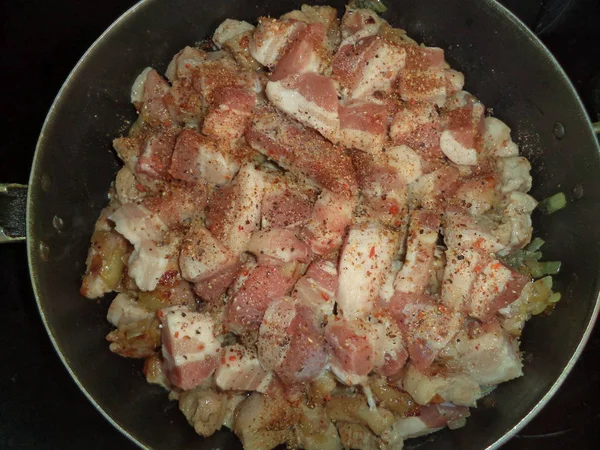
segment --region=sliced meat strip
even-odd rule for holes
[[[307,307],[312,313],[316,323],[321,326],[326,316],[330,316],[333,312],[335,301],[335,293],[338,283],[338,275],[336,265],[330,261],[322,260],[311,263],[305,275],[298,280],[294,287],[292,294],[292,298],[300,305]]]
[[[224,348],[220,363],[215,372],[215,382],[218,388],[225,391],[230,390],[255,391],[265,393],[272,379],[272,374],[264,369],[262,367],[255,351],[240,344],[234,344]]]
[[[474,282],[480,267],[479,264],[482,257],[480,252],[468,248],[460,249],[448,248],[445,253],[446,257],[446,264],[443,275],[441,293],[441,303],[452,311],[468,311]]]
[[[180,125],[184,126],[197,128],[203,119],[206,105],[203,96],[195,90],[191,78],[183,77],[174,81],[169,91],[164,97],[164,101],[168,111],[173,120]]]
[[[443,131],[440,137],[440,147],[444,153],[450,160],[456,164],[465,165],[477,165],[479,160],[478,154],[482,151],[482,142],[481,137],[483,129],[484,106],[477,101],[470,101],[466,105],[450,109],[447,109],[442,112]]]
[[[353,35],[358,35],[362,37],[372,36],[377,34],[381,25],[385,22],[375,12],[369,9],[353,9],[347,8],[345,13],[342,18],[341,23],[341,29],[343,40]]]
[[[395,291],[422,294],[427,286],[431,276],[433,257],[438,237],[440,224],[440,215],[433,212],[424,210],[418,210],[412,212],[410,221],[407,244],[406,258],[404,264],[397,277],[394,283]]]
[[[262,216],[261,219],[261,229],[276,228],[284,228],[302,226],[310,219],[314,204],[314,199],[309,192],[287,185],[287,183],[282,183],[281,185],[275,186],[267,184],[265,191],[265,195],[261,207]]]
[[[248,22],[229,19],[227,19],[218,26],[213,34],[212,39],[216,46],[220,48],[228,41],[248,31],[252,31],[256,28]]]
[[[150,291],[154,289],[167,269],[169,260],[178,249],[175,242],[164,242],[167,229],[163,221],[157,216],[141,205],[130,203],[122,206],[110,215],[109,219],[115,223],[115,229],[121,234],[135,247],[129,258],[128,265],[128,275],[135,280],[137,285],[141,290]]]
[[[165,74],[168,80],[174,83],[179,80],[190,79],[192,78],[194,70],[199,64],[205,60],[206,52],[193,47],[187,46],[175,55],[168,66]]]
[[[205,301],[214,303],[218,301],[228,288],[236,279],[242,267],[241,262],[236,263],[238,264],[228,265],[213,275],[201,281],[194,283],[193,289],[196,295]]]
[[[362,201],[369,207],[369,216],[388,226],[401,227],[405,221],[405,217],[408,211],[408,193],[406,185],[406,177],[403,172],[408,176],[412,176],[417,168],[407,153],[403,153],[400,149],[390,149],[379,155],[373,155],[357,150],[351,150],[350,155],[357,173],[357,177],[362,191]],[[403,158],[404,162],[399,161]]]
[[[169,170],[170,175],[179,180],[196,183],[206,183],[214,185],[221,185],[231,181],[240,169],[240,162],[226,144],[222,143],[215,139],[202,135],[191,129],[184,129],[177,138]]]
[[[408,44],[402,46],[406,54],[405,62],[405,66],[398,78],[397,89],[403,101],[412,101],[433,103],[440,107],[445,104],[447,95],[446,88],[446,76],[444,68],[444,52],[441,48],[419,46],[419,45]]]
[[[211,105],[208,110],[203,123],[202,132],[207,135],[212,136],[227,142],[232,142],[241,137],[244,133],[251,116],[257,100],[256,93],[246,88],[236,87],[224,87],[214,90]]]
[[[137,163],[136,173],[144,174],[152,178],[165,180],[169,175],[168,171],[175,146],[177,135],[179,130],[167,130],[166,132],[153,134],[149,136],[144,145]]]
[[[325,329],[325,337],[330,347],[330,358],[331,370],[342,383],[350,385],[366,383],[368,374],[372,371],[375,357],[375,350],[369,337],[373,330],[368,322],[361,320],[348,320],[337,317],[329,321]]]
[[[117,173],[114,184],[117,197],[121,204],[137,202],[143,199],[146,194],[146,190],[138,181],[135,175],[127,166],[123,166]]]
[[[440,116],[436,108],[433,104],[429,103],[405,102],[394,115],[392,121],[390,128],[390,138],[395,145],[406,145],[415,151],[426,161],[431,165],[442,160],[444,156],[440,147],[440,139],[442,128]]]
[[[450,311],[429,296],[423,294],[407,293],[397,291],[391,299],[388,305],[389,310],[397,322],[406,339],[410,360],[418,370],[423,370],[430,366],[439,353],[451,340],[457,333],[462,325],[463,319],[461,314]]]
[[[337,143],[346,147],[359,149],[367,152],[376,154],[380,153],[386,140],[387,128],[388,106],[384,103],[381,104],[377,103],[359,100],[351,100],[340,104],[338,108],[339,116],[339,132],[336,139]]]
[[[197,221],[192,224],[184,239],[179,260],[182,275],[184,279],[193,282],[203,281],[211,278],[222,272],[226,272],[238,264],[238,259],[206,229],[201,221]]]
[[[492,116],[483,118],[483,132],[482,136],[484,149],[491,157],[511,157],[518,156],[519,152],[518,146],[511,140],[511,130],[505,123],[498,119]]]
[[[280,59],[271,77],[271,81],[278,81],[294,74],[304,74],[308,72],[319,73],[323,67],[327,56],[327,51],[325,47],[325,42],[327,30],[324,24],[320,23],[309,23],[304,29],[300,31],[296,37],[291,43],[285,53]]]
[[[444,241],[447,246],[456,250],[473,249],[490,253],[496,253],[506,248],[493,233],[493,228],[495,224],[482,218],[474,218],[460,209],[448,209],[444,215]]]
[[[306,177],[313,181],[319,186],[350,198],[357,189],[355,174],[350,160],[340,148],[334,146],[314,131],[308,129],[268,107],[260,107],[255,110],[252,122],[246,134],[246,138],[252,147],[296,175]]]
[[[348,41],[343,41],[332,62],[332,77],[338,82],[351,98],[362,98],[377,92],[388,93],[392,91],[393,83],[398,76],[404,66],[406,55],[404,49],[388,43],[374,35],[356,40],[351,37]]]
[[[371,320],[374,331],[369,337],[372,343],[374,350],[374,371],[379,374],[387,377],[395,375],[404,367],[409,356],[404,344],[402,332],[395,321],[387,313],[377,312]]]
[[[496,260],[492,260],[486,264],[484,263],[474,267],[477,276],[474,282],[470,298],[470,315],[483,321],[487,321],[494,317],[497,311],[507,306],[518,299],[524,287],[530,280],[530,278],[513,270]]]
[[[167,228],[163,221],[155,214],[143,206],[138,204],[129,203],[121,206],[112,213],[108,218],[115,223],[115,229],[135,246],[141,244],[144,240],[160,241],[164,238]]]
[[[510,337],[495,320],[483,325],[477,325],[469,332],[462,330],[443,351],[440,356],[447,360],[448,367],[454,370],[461,371],[468,375],[478,384],[492,386],[522,376],[522,364],[518,349],[518,341]]]
[[[262,174],[250,164],[246,164],[241,169],[232,183],[217,190],[209,201],[207,212],[207,227],[217,239],[237,256],[246,251],[252,234],[259,228],[261,213],[260,209],[264,192],[264,182]]]
[[[207,203],[207,190],[204,185],[189,184],[174,180],[164,185],[156,194],[145,196],[141,203],[146,208],[161,219],[166,226],[170,229],[177,229],[182,225],[186,226],[195,218],[201,214]]]
[[[162,351],[168,378],[171,384],[185,390],[192,389],[200,384],[215,371],[219,364],[222,349],[214,333],[215,324],[209,315],[191,311],[186,308],[177,306],[163,309],[157,313],[163,326],[162,333]]]
[[[224,51],[212,52],[208,54],[204,61],[195,68],[192,80],[195,90],[200,93],[208,104],[213,103],[215,92],[216,94],[220,88],[229,87],[245,88],[256,93],[262,92],[262,83],[259,75],[255,72],[244,70]]]
[[[398,234],[377,223],[352,225],[348,233],[340,256],[339,269],[339,281],[336,296],[338,313],[348,319],[366,318],[373,309],[386,273],[391,270],[392,260],[397,250],[399,238]]]
[[[259,231],[253,234],[248,245],[248,251],[255,255],[259,264],[262,265],[268,264],[273,265],[283,264],[295,261],[306,263],[310,262],[312,256],[310,248],[298,238],[293,230],[272,228],[268,230]]]
[[[324,25],[326,29],[326,44],[327,50],[331,53],[337,49],[341,39],[339,26],[339,22],[337,10],[330,6],[323,6],[317,5],[313,6],[305,4],[301,6],[300,11],[296,10],[292,11],[281,16],[281,19],[292,19],[311,24],[319,23]]]
[[[484,174],[486,175],[473,176],[462,180],[454,195],[450,200],[449,204],[467,210],[471,216],[480,216],[494,207],[499,203],[500,198],[497,188],[499,184],[498,177],[494,174]]]
[[[425,174],[409,185],[409,201],[412,209],[420,207],[431,210],[436,210],[440,211],[446,208],[447,200],[453,196],[460,184],[460,171],[456,166],[450,165],[445,165],[429,173]]]
[[[290,277],[283,269],[272,266],[258,266],[250,271],[240,288],[232,295],[227,308],[227,328],[238,333],[248,330],[257,330],[267,309],[272,302],[283,297],[292,287],[296,281],[295,277]]]
[[[250,53],[259,63],[270,68],[274,67],[298,33],[306,28],[306,24],[295,20],[283,19],[279,20],[265,17],[258,18],[258,24],[250,41],[249,46]]]
[[[293,384],[316,379],[323,371],[327,362],[327,355],[324,338],[313,322],[311,310],[288,297],[272,302],[265,314],[260,327],[258,343],[258,352],[261,363],[264,367],[274,371],[285,384]]]
[[[334,139],[338,132],[340,125],[338,114],[338,99],[335,84],[331,78],[311,72],[297,74],[293,74],[278,80],[268,82],[265,90],[268,98],[277,108],[293,117],[300,122],[316,130],[327,138]]]
[[[346,231],[346,227],[350,225],[353,213],[357,203],[357,197],[348,198],[343,194],[337,194],[324,189],[315,204],[312,215],[308,223],[301,231],[301,237],[310,247],[313,252],[318,255],[324,255],[337,249],[342,243]]]
[[[152,126],[156,126],[171,127],[173,123],[166,106],[164,98],[169,89],[169,84],[159,75],[157,71],[151,68],[146,68],[140,74],[134,82],[131,91],[131,100],[138,111],[143,121]]]

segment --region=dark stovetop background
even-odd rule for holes
[[[30,286],[24,244],[0,246],[0,302],[3,319],[0,328],[0,449],[43,449],[100,448],[134,449],[133,445],[110,426],[79,391],[56,356],[40,320]],[[77,1],[62,0],[2,0],[1,16],[3,37],[0,46],[3,132],[0,139],[0,181],[27,183],[34,147],[46,113],[61,85],[78,59],[107,26],[131,5],[132,0]],[[503,2],[537,33],[562,64],[582,97],[590,115],[596,122],[600,116],[600,0],[504,0]],[[597,448],[600,435],[600,331],[597,327],[582,357],[562,388],[543,411],[516,437],[504,447],[513,450],[531,449]]]

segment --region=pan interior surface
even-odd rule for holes
[[[186,45],[191,45],[209,36],[225,17],[254,21],[261,15],[277,16],[300,6],[303,2],[287,0],[276,2],[165,0],[150,0],[139,3],[112,25],[80,61],[61,90],[47,118],[38,143],[30,183],[28,211],[28,251],[33,284],[43,320],[61,358],[80,387],[105,416],[142,448],[242,448],[235,437],[224,430],[206,439],[197,436],[162,388],[147,384],[141,372],[141,361],[123,359],[111,353],[104,338],[111,328],[105,319],[109,298],[96,302],[80,297],[79,288],[91,232],[101,209],[107,204],[107,191],[120,164],[111,149],[111,140],[125,132],[136,116],[128,98],[131,84],[143,67],[151,66],[163,73],[172,56]],[[384,16],[392,25],[406,29],[413,38],[445,49],[448,62],[466,75],[466,87],[511,128],[513,138],[533,164],[534,196],[539,199],[560,190],[572,197],[573,188],[581,185],[584,195],[553,216],[534,216],[534,232],[546,241],[544,258],[563,261],[563,273],[556,279],[563,296],[552,315],[532,319],[526,327],[521,344],[526,356],[523,378],[501,385],[474,410],[464,429],[434,434],[419,444],[419,448],[486,448],[500,445],[536,411],[560,384],[580,352],[596,316],[600,267],[600,164],[598,147],[582,106],[561,69],[526,28],[492,0],[401,0],[388,4],[389,10]],[[565,137],[559,140],[551,133],[557,123],[564,125]],[[344,1],[307,1],[309,4],[331,4],[343,11]],[[65,224],[59,231],[52,225],[55,215]]]

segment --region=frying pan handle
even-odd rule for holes
[[[25,240],[26,232],[26,202],[28,185],[14,184],[15,183],[7,184],[0,183],[0,243],[16,242]]]

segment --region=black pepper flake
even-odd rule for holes
[[[459,260],[463,260],[464,258],[464,256],[462,255],[457,255],[457,259]]]

